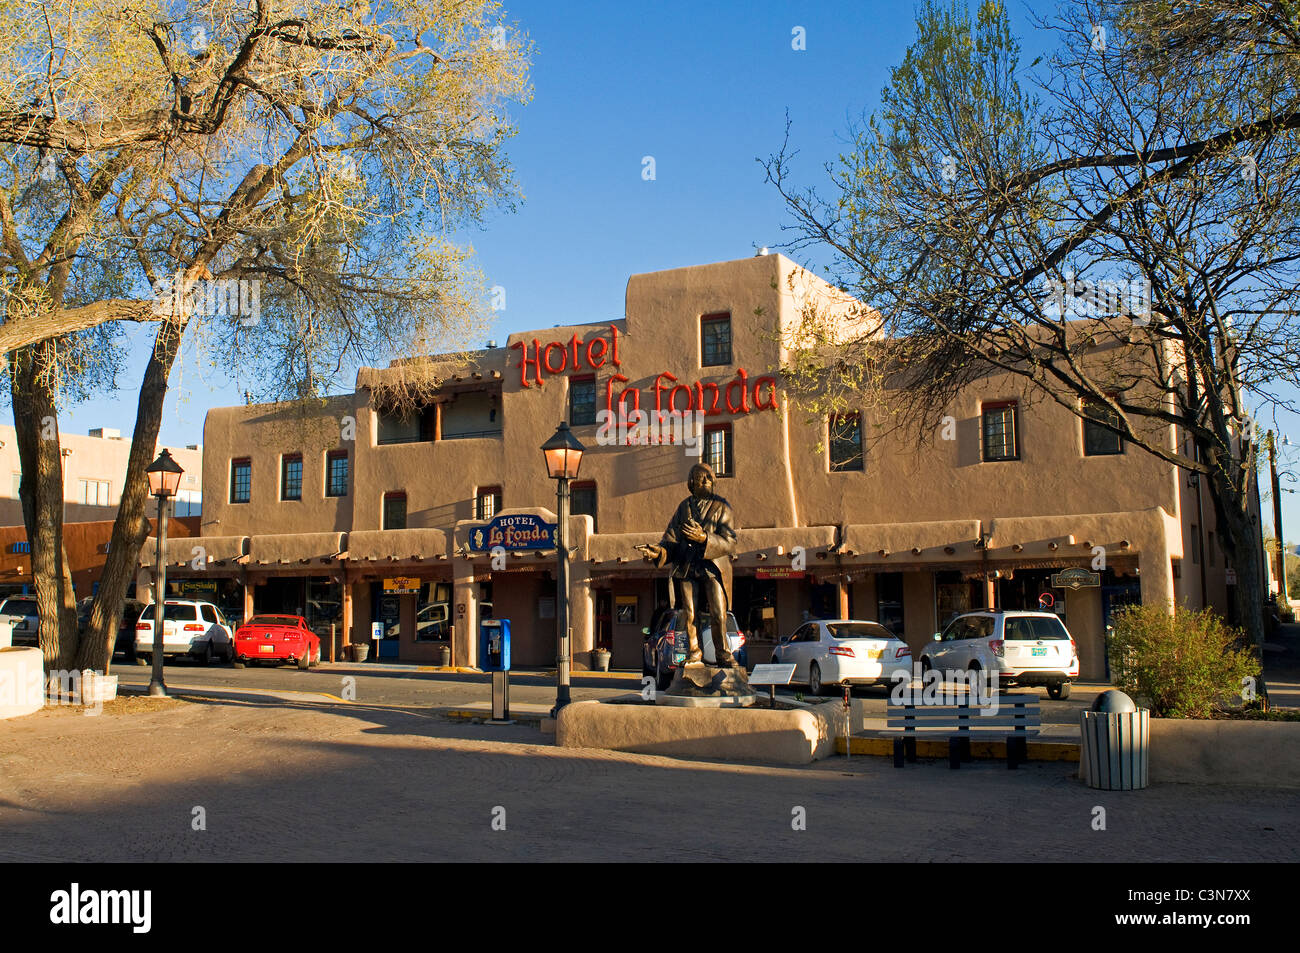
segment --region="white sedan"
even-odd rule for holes
[[[796,666],[792,682],[808,684],[809,694],[820,695],[827,689],[846,683],[852,685],[888,685],[893,683],[895,674],[900,671],[911,677],[912,659],[909,646],[887,628],[877,622],[857,620],[819,620],[806,623],[778,645],[773,654],[772,661]]]

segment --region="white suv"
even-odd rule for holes
[[[167,599],[164,603],[163,656],[187,655],[206,665],[215,655],[230,663],[234,661],[234,644],[232,631],[217,607],[209,602]],[[136,626],[135,644],[137,664],[151,665],[154,646],[153,630],[156,606],[151,603],[142,611]]]
[[[1026,686],[1044,685],[1052,699],[1068,698],[1071,682],[1079,676],[1079,660],[1075,642],[1060,619],[1051,612],[987,610],[962,614],[953,619],[922,652],[920,662],[923,671],[978,670],[998,673],[999,680]]]

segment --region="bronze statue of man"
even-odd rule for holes
[[[735,550],[736,538],[730,503],[714,493],[715,475],[710,465],[700,463],[691,468],[687,484],[692,494],[679,505],[659,544],[637,546],[644,558],[662,568],[669,565],[677,594],[676,603],[684,612],[688,644],[687,662],[700,662],[703,658],[695,619],[697,593],[701,589],[707,602],[716,665],[731,667],[736,663],[728,647],[726,618],[729,600],[724,584],[724,562]]]

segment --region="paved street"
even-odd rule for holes
[[[896,770],[886,760],[837,757],[802,769],[700,762],[590,750],[562,750],[533,726],[495,727],[452,721],[422,708],[248,699],[155,700],[125,697],[91,718],[72,708],[49,709],[10,723],[0,735],[0,859],[9,860],[712,860],[1074,860],[1090,862],[1300,860],[1300,792],[1168,785],[1128,793],[1091,791],[1075,779],[1069,764],[1032,764],[1012,773],[996,762],[970,764],[955,773],[938,761]],[[1097,806],[1105,809],[1106,830],[1093,830]],[[800,807],[806,814],[806,830],[791,829]],[[491,824],[503,808],[505,831]],[[207,829],[192,829],[199,814]]]

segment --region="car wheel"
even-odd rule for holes
[[[1049,697],[1053,699],[1067,699],[1070,695],[1070,683],[1065,682],[1050,683],[1047,687]]]
[[[310,666],[310,648],[307,648],[298,660],[297,665],[300,671],[307,671]]]
[[[809,694],[816,696],[822,696],[824,689],[821,679],[821,675],[819,667],[816,662],[811,662],[809,672]]]
[[[206,666],[210,665],[213,659],[212,642],[209,640],[205,645],[203,652],[198,655],[196,660],[199,665]]]
[[[313,666],[319,666],[321,659],[321,650],[318,644],[315,650],[310,664]]]
[[[929,656],[923,656],[921,660],[921,669],[923,677],[927,673],[932,670],[933,666]]]
[[[246,663],[242,661],[236,659],[232,661],[233,668],[242,669],[246,667]]]

